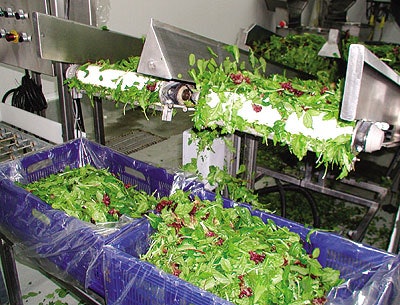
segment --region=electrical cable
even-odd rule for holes
[[[81,106],[81,102],[79,98],[74,98],[73,101],[73,107],[74,121],[74,125],[76,132],[76,137],[78,138],[82,136],[82,132],[83,134],[85,132],[85,128],[83,118],[82,110]]]
[[[34,81],[30,76],[28,70],[25,70],[25,75],[22,77],[21,84],[19,87],[12,89],[6,92],[2,99],[2,102],[5,103],[8,97],[12,94],[11,105],[18,108],[34,113],[39,114],[47,108],[47,102],[42,90],[41,86],[37,85]]]

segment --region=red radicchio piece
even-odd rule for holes
[[[252,104],[252,106],[253,110],[257,113],[261,111],[262,110],[262,106],[257,104]]]
[[[254,261],[256,265],[257,264],[262,263],[264,260],[266,256],[265,254],[259,254],[253,251],[249,251],[250,256],[250,260]]]

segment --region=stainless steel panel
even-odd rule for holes
[[[130,56],[140,56],[143,46],[142,40],[137,38],[115,32],[102,30],[92,26],[39,13],[34,13],[33,18],[35,26],[35,34],[39,41],[39,53],[41,58],[66,63],[84,63],[104,59],[108,59],[112,62],[126,58]]]
[[[82,23],[89,25],[96,25],[96,5],[95,0],[48,0],[50,8],[48,14],[65,19],[76,21]]]
[[[275,11],[276,8],[287,8],[287,1],[279,0],[265,0],[265,2],[267,6],[268,10],[273,11]]]
[[[362,45],[355,44],[350,46],[349,56],[345,81],[344,91],[340,116],[343,119],[348,121],[359,120],[363,120],[375,122],[384,122],[396,126],[400,126],[400,76]]]
[[[45,140],[56,144],[60,144],[63,142],[62,133],[62,127],[60,123],[50,120],[46,118],[13,106],[9,105],[5,103],[0,103],[0,122],[2,122],[13,126],[33,135],[40,137]]]
[[[22,9],[26,14],[26,18],[20,19],[13,17],[0,16],[0,29],[2,29],[6,32],[16,31],[18,33],[25,33],[33,39],[33,40],[19,43],[9,42],[4,38],[0,38],[0,62],[9,65],[49,75],[54,75],[53,68],[51,61],[41,59],[38,55],[36,46],[36,42],[33,36],[34,34],[32,19],[32,12],[37,11],[37,12],[48,13],[48,8],[45,0],[39,1],[20,0],[10,1],[0,1],[0,7],[4,10],[9,9],[13,12],[17,12]]]
[[[187,73],[192,68],[189,64],[189,55],[193,53],[198,58],[210,58],[211,54],[208,48],[211,48],[219,57],[215,60],[220,62],[228,56],[231,57],[230,53],[223,49],[225,44],[169,25],[155,20],[151,20],[151,26],[146,38],[138,69],[138,72],[149,75],[155,76],[166,79],[173,79],[191,82],[193,81]]]
[[[188,71],[193,68],[189,64],[189,58],[190,54],[194,54],[197,59],[207,59],[212,57],[209,48],[219,56],[215,59],[218,64],[222,63],[226,57],[233,57],[231,53],[225,50],[226,44],[195,34],[152,19],[149,32],[148,31],[138,67],[138,72],[144,74],[171,80],[172,79],[180,81],[193,82],[193,79],[189,76]],[[287,77],[293,77],[310,78],[310,75],[298,71],[282,65],[268,62],[266,74],[286,73]],[[241,54],[241,60],[245,61],[249,53],[244,50],[240,50]],[[247,69],[251,69],[248,63]]]

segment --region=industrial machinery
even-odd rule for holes
[[[389,146],[396,145],[398,136],[396,119],[387,115],[396,111],[397,97],[399,90],[399,80],[397,74],[382,62],[362,45],[353,45],[350,51],[341,114],[342,119],[349,121],[358,121],[353,133],[353,149],[359,152],[373,152]],[[187,74],[190,68],[188,62],[181,58],[188,58],[191,53],[195,53],[197,58],[203,58],[208,56],[208,47],[212,48],[219,55],[217,60],[229,56],[220,43],[157,21],[153,20],[142,52],[138,69],[139,74],[180,82],[190,82],[191,80]],[[302,179],[297,179],[271,171],[267,169],[256,168],[255,160],[257,152],[257,134],[245,134],[241,142],[246,150],[241,161],[249,171],[246,179],[250,188],[254,188],[255,172],[256,172],[311,190],[316,191],[358,204],[369,209],[359,227],[353,232],[351,237],[355,240],[361,240],[368,225],[376,213],[387,190],[379,186],[343,178],[342,184],[371,191],[377,195],[378,200],[331,189],[326,184],[330,177],[320,178],[315,182],[312,163],[307,168],[306,177]],[[171,102],[174,98],[161,98],[164,103],[163,110],[168,112],[173,104],[180,104],[176,102]],[[283,72],[282,66],[268,65],[267,74]],[[164,92],[175,87],[165,82],[160,87],[161,96],[165,96]],[[89,77],[80,79],[88,82],[99,79],[99,73],[95,73]],[[393,108],[382,107],[383,102],[389,100],[393,100],[391,104]],[[294,71],[292,75],[302,76]],[[231,167],[233,175],[235,166]],[[229,160],[226,164],[233,164]],[[383,91],[385,95],[379,94]]]
[[[341,118],[348,121],[357,123],[353,131],[353,149],[358,152],[373,152],[385,147],[397,146],[398,140],[398,127],[397,116],[392,116],[397,110],[397,102],[400,82],[397,74],[362,45],[353,45],[350,49],[344,93],[341,111]],[[218,55],[217,60],[223,59],[227,56],[231,56],[224,48],[223,44],[160,22],[153,20],[141,54],[137,73],[122,75],[118,76],[115,70],[103,75],[99,70],[91,70],[88,77],[79,76],[81,80],[90,83],[97,84],[101,73],[103,85],[117,86],[109,80],[119,78],[124,85],[128,83],[142,85],[143,81],[152,77],[168,80],[159,84],[160,108],[163,112],[163,119],[171,120],[171,112],[173,107],[180,107],[186,110],[179,101],[183,99],[193,99],[194,104],[197,98],[191,91],[191,80],[187,73],[190,68],[188,61],[180,59],[187,58],[194,52],[197,58],[208,58],[208,48],[212,48]],[[257,167],[255,163],[257,151],[257,134],[242,134],[241,139],[236,141],[237,145],[236,150],[242,157],[241,163],[246,165],[247,171],[246,179],[249,188],[253,188],[257,177],[254,173],[271,177],[299,187],[299,189],[316,191],[325,194],[366,207],[368,211],[357,229],[350,233],[350,237],[355,240],[360,241],[364,236],[366,229],[378,210],[383,199],[387,193],[387,189],[368,182],[359,182],[352,179],[343,179],[339,184],[373,193],[365,196],[334,189],[326,183],[335,178],[328,175],[323,178],[323,172],[316,172],[312,162],[307,164],[304,177],[299,179],[263,168]],[[281,73],[285,67],[269,64],[266,73],[268,74]],[[230,172],[234,175],[237,164],[228,160],[227,164],[231,165]],[[288,69],[288,73],[294,76],[304,76],[297,71]],[[392,107],[382,107],[389,99]],[[229,156],[238,162],[237,156]],[[78,76],[86,73],[77,71]],[[220,153],[225,154],[225,150]]]
[[[14,1],[5,0],[0,3],[0,59],[1,63],[26,70],[26,76],[31,77],[39,89],[41,85],[41,74],[57,78],[61,124],[55,122],[33,113],[3,103],[0,108],[0,118],[2,122],[0,139],[1,155],[7,158],[14,158],[75,138],[78,120],[79,98],[72,96],[64,83],[66,76],[66,69],[71,63],[80,64],[105,58],[115,61],[131,56],[140,55],[142,48],[142,41],[136,38],[106,30],[96,27],[96,7],[93,1],[59,1],[55,0],[43,1],[30,1],[26,0]],[[1,255],[4,274],[8,285],[10,304],[22,304],[21,294],[14,259],[11,242],[1,235]],[[78,288],[72,287],[67,283],[63,284],[89,302],[97,304],[96,300]],[[104,136],[102,127],[95,120],[96,138],[100,143]],[[100,101],[96,101],[93,109],[95,117],[102,117],[102,110]],[[102,49],[96,46],[101,41]]]
[[[27,70],[31,73],[37,84],[41,84],[40,74],[57,77],[62,126],[62,135],[65,141],[75,138],[76,120],[72,105],[76,102],[64,84],[66,70],[69,64],[82,64],[88,61],[95,61],[100,59],[107,58],[112,62],[130,56],[139,55],[142,48],[142,41],[136,38],[106,30],[96,27],[96,9],[92,1],[22,1],[2,1],[0,12],[0,40],[1,46],[0,51],[2,63]],[[94,111],[100,111],[100,107],[95,106]],[[102,48],[96,46],[101,40]]]

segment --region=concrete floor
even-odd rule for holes
[[[106,142],[111,138],[131,132],[133,130],[142,130],[159,136],[166,139],[129,155],[133,158],[168,169],[174,170],[180,168],[182,161],[182,132],[192,127],[190,113],[184,113],[178,109],[176,116],[169,122],[165,122],[161,120],[161,112],[147,120],[140,110],[128,110],[124,115],[122,107],[116,108],[113,103],[108,102],[104,102],[103,107]],[[50,304],[58,299],[65,304],[73,305],[80,303],[77,299],[71,296],[53,299],[49,297],[60,287],[37,271],[17,262],[19,272],[22,294],[27,297],[23,304]],[[83,115],[88,139],[94,139],[92,114],[90,104],[87,102],[83,104]],[[49,104],[48,115],[58,121],[57,114],[58,109],[56,103]]]

